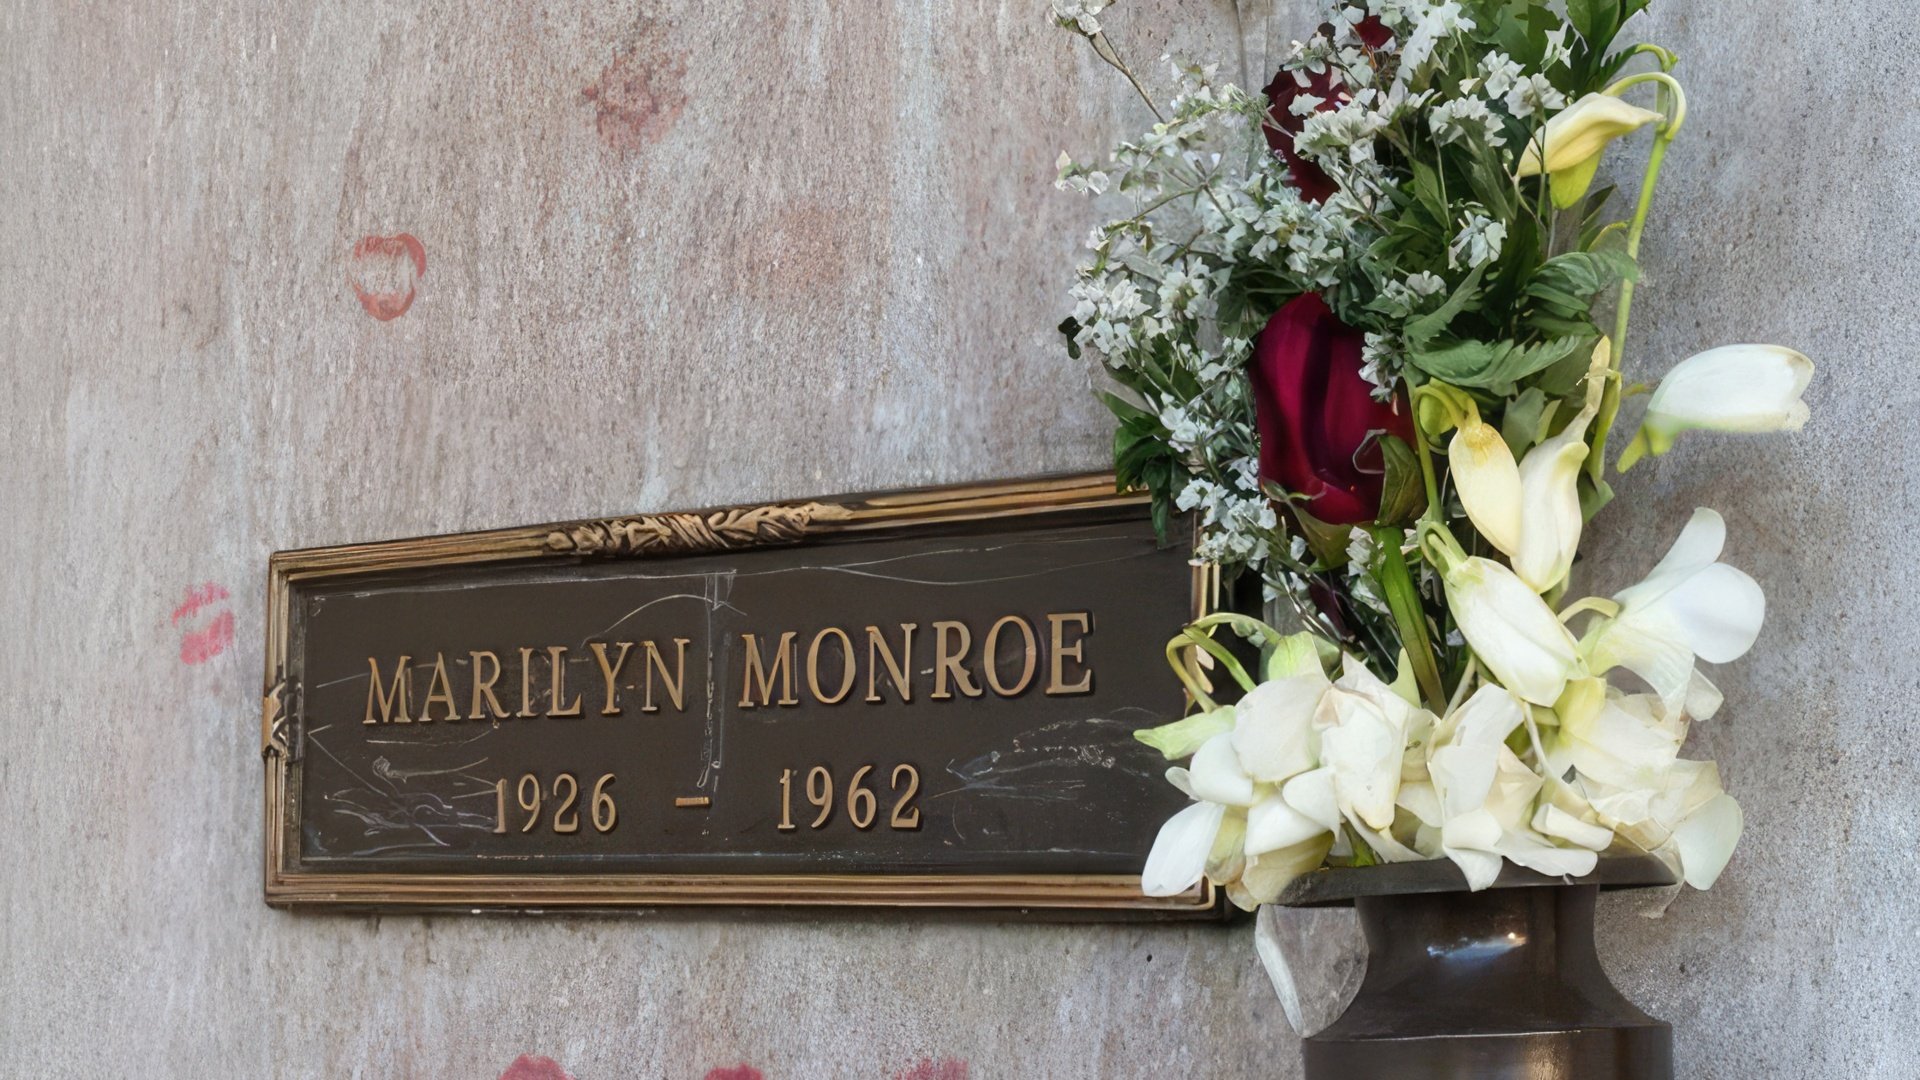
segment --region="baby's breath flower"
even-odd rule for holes
[[[1494,221],[1480,213],[1471,213],[1449,247],[1449,268],[1460,268],[1463,256],[1466,268],[1471,269],[1493,262],[1499,257],[1507,231],[1504,223]]]
[[[1537,111],[1556,111],[1566,106],[1566,97],[1543,75],[1535,73],[1516,83],[1504,96],[1509,113],[1516,118],[1523,119],[1531,116]]]
[[[1504,145],[1504,136],[1501,131],[1498,117],[1493,114],[1486,100],[1478,97],[1464,97],[1443,102],[1429,111],[1428,116],[1430,128],[1437,142],[1446,145],[1467,137],[1477,130],[1491,147]]]
[[[1109,4],[1110,0],[1052,0],[1050,13],[1053,21],[1059,26],[1090,36],[1101,32],[1102,28],[1097,16]]]
[[[1564,24],[1556,29],[1546,33],[1546,48],[1542,66],[1549,69],[1557,65],[1570,64],[1571,56],[1571,49],[1565,42],[1570,27]]]
[[[1503,97],[1519,78],[1523,70],[1522,66],[1513,60],[1505,52],[1493,52],[1482,58],[1479,67],[1488,96],[1496,98]]]

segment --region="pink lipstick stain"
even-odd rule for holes
[[[218,583],[208,582],[190,590],[172,612],[170,622],[177,627],[192,627],[204,611],[211,617],[196,629],[188,629],[181,638],[180,658],[183,663],[193,665],[203,663],[223,653],[232,643],[234,636],[234,620],[232,612],[222,606],[229,597],[228,591]]]
[[[704,1080],[764,1080],[763,1072],[747,1064],[743,1063],[733,1067],[720,1067],[712,1069],[706,1073]]]
[[[520,1055],[501,1075],[499,1080],[575,1080],[572,1076],[554,1060],[548,1057],[531,1055]]]
[[[969,1080],[969,1067],[967,1061],[956,1059],[943,1059],[936,1061],[929,1059],[922,1059],[918,1064],[904,1071],[895,1073],[893,1080]]]
[[[402,233],[392,236],[366,236],[353,246],[351,253],[348,280],[363,308],[378,321],[389,321],[405,314],[415,299],[417,282],[426,273],[426,258],[423,244],[411,234]]]
[[[686,72],[686,58],[667,52],[659,41],[644,41],[617,54],[607,65],[594,83],[581,91],[584,98],[595,105],[595,128],[604,145],[622,155],[632,155],[665,135],[688,104],[683,82]]]

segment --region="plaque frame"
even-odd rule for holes
[[[453,874],[312,872],[296,868],[299,838],[296,716],[298,688],[289,686],[287,661],[295,586],[331,577],[481,564],[510,565],[586,558],[643,559],[825,541],[917,527],[1035,516],[1074,510],[1144,507],[1150,500],[1144,491],[1119,491],[1109,473],[1088,473],[572,521],[525,527],[275,552],[269,561],[260,751],[264,762],[264,900],[273,907],[375,910],[592,910],[697,906],[1012,909],[1106,917],[1219,918],[1227,911],[1220,892],[1207,880],[1172,898],[1144,896],[1138,875],[1052,874]],[[1191,576],[1192,614],[1196,619],[1217,607],[1222,587],[1216,567],[1194,567]]]

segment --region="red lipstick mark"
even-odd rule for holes
[[[411,234],[402,233],[394,236],[366,236],[353,246],[351,253],[348,281],[366,312],[379,321],[389,321],[406,313],[414,301],[416,282],[426,273],[426,259],[423,244]]]
[[[596,108],[595,124],[600,139],[610,148],[624,155],[635,153],[662,137],[677,119],[688,101],[682,85],[686,71],[685,59],[644,42],[620,52],[609,62],[596,81],[581,92]]]
[[[555,1060],[544,1056],[522,1055],[513,1062],[501,1075],[499,1080],[575,1080]]]
[[[969,1067],[967,1061],[955,1059],[943,1059],[936,1062],[930,1059],[922,1059],[917,1065],[907,1070],[894,1074],[894,1080],[969,1080]]]
[[[729,1068],[725,1067],[714,1068],[707,1073],[704,1080],[764,1080],[763,1072],[747,1064],[743,1063],[737,1066]]]
[[[182,662],[190,665],[203,663],[221,654],[232,643],[234,636],[234,621],[232,612],[220,606],[229,598],[228,590],[216,583],[210,582],[190,590],[171,614],[170,622],[177,627],[183,625],[192,626],[204,610],[211,616],[196,629],[190,629],[181,637],[180,658]]]

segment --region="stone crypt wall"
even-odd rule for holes
[[[273,549],[532,523],[560,518],[1100,467],[1110,439],[1090,368],[1065,361],[1052,331],[1090,208],[1049,186],[1057,152],[1089,153],[1144,123],[1123,85],[1028,2],[302,3],[8,3],[0,18],[0,390],[7,407],[0,562],[0,1073],[8,1076],[495,1077],[522,1053],[552,1056],[577,1078],[697,1077],[742,1064],[779,1078],[1297,1076],[1296,1047],[1243,928],[992,924],[922,916],[363,917],[286,915],[261,903],[257,723],[266,557]],[[1746,840],[1718,889],[1682,897],[1662,922],[1605,901],[1602,952],[1620,986],[1675,1027],[1684,1077],[1906,1077],[1919,1051],[1916,663],[1909,603],[1920,553],[1913,250],[1920,244],[1920,17],[1905,0],[1664,0],[1643,31],[1678,50],[1693,103],[1649,232],[1634,351],[1659,366],[1711,344],[1757,339],[1797,345],[1822,365],[1804,435],[1763,441],[1701,438],[1632,474],[1603,522],[1589,581],[1618,584],[1646,568],[1696,503],[1728,516],[1731,558],[1768,586],[1772,618],[1749,661],[1718,674],[1728,708],[1697,735],[1747,809]],[[1231,5],[1127,1],[1109,17],[1120,43],[1145,63],[1171,44],[1237,63]],[[1240,17],[1257,86],[1276,57],[1268,42],[1308,31],[1307,5],[1249,3]]]

